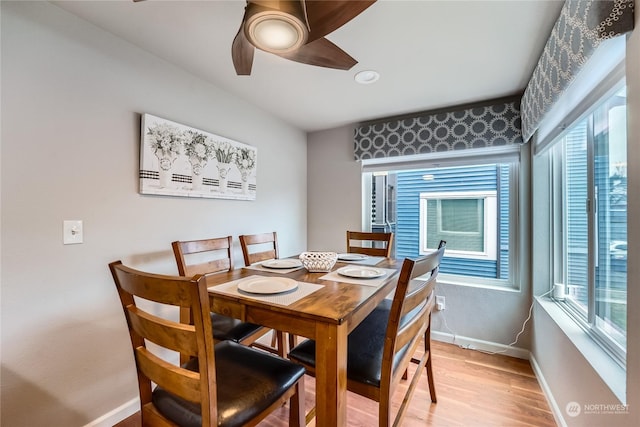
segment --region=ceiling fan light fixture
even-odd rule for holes
[[[308,36],[308,32],[305,24],[295,16],[284,12],[274,10],[255,13],[246,20],[245,27],[245,34],[250,43],[262,50],[273,53],[285,53],[293,51],[301,47],[306,41]]]
[[[234,67],[237,75],[251,75],[255,48],[288,60],[310,65],[341,70],[350,70],[357,64],[356,60],[338,46],[324,37],[346,24],[372,5],[377,0],[328,0],[324,1],[314,0],[247,0],[240,27],[231,45],[231,54]]]

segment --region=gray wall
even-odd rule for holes
[[[307,211],[306,135],[253,106],[45,2],[1,3],[2,93],[1,236],[2,408],[0,424],[7,426],[77,426],[87,424],[137,396],[136,376],[126,327],[107,263],[120,258],[127,264],[155,272],[177,273],[169,242],[178,240],[277,230],[283,257],[306,249]],[[143,196],[138,193],[140,114],[147,112],[258,147],[257,201],[242,201]],[[62,246],[62,222],[66,219],[84,220],[84,245]],[[236,245],[236,264],[242,265],[240,250]]]
[[[308,230],[307,234],[309,250],[329,251],[346,252],[346,230],[361,230],[362,214],[362,182],[360,164],[353,160],[353,144],[354,126],[343,127],[319,132],[309,133],[308,138],[307,158],[308,178]]]

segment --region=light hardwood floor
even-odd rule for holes
[[[438,403],[433,405],[430,400],[426,374],[422,376],[402,425],[406,427],[429,426],[463,427],[526,426],[537,427],[556,426],[553,416],[528,361],[501,355],[492,355],[465,349],[449,344],[433,341],[433,365]],[[348,397],[348,427],[377,427],[377,403],[349,392]],[[269,416],[261,425],[267,427],[283,427],[288,425],[288,408],[284,407]],[[307,410],[313,406],[315,397],[314,379],[306,376]],[[119,423],[115,427],[138,427],[141,422],[137,414]],[[395,402],[396,409],[400,402],[400,392]]]

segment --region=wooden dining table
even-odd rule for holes
[[[347,394],[347,337],[378,304],[394,290],[397,280],[397,272],[402,263],[392,259],[385,258],[375,266],[395,270],[381,280],[378,286],[364,285],[334,280],[320,280],[327,272],[309,272],[304,268],[281,275],[277,270],[268,271],[245,268],[237,269],[224,273],[207,276],[211,308],[214,312],[296,335],[316,340],[316,426],[346,426]],[[244,295],[231,295],[216,288],[222,289],[223,285],[242,278],[255,275],[285,277],[301,282],[322,285],[319,289],[288,305],[282,305],[249,297]],[[332,268],[335,270],[348,264],[339,262]]]

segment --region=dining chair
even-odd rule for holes
[[[265,233],[246,235],[240,235],[239,238],[244,259],[245,265],[248,266],[266,260],[278,258],[278,253],[277,232],[269,232]]]
[[[289,402],[289,425],[300,426],[304,421],[304,368],[285,359],[229,341],[213,344],[209,300],[205,276],[199,275],[193,277],[169,276],[146,273],[125,266],[119,261],[109,264],[128,326],[137,372],[143,426],[220,426],[231,427],[257,424],[274,410]],[[188,325],[160,316],[156,312],[171,312],[154,308],[161,305],[190,308],[194,324]],[[192,356],[186,364],[173,364],[168,356],[171,351]],[[145,302],[144,306],[136,304],[141,300]],[[155,346],[146,346],[151,341]]]
[[[232,236],[199,240],[179,241],[172,242],[172,247],[176,261],[179,275],[191,277],[197,274],[209,274],[229,271],[233,270]],[[270,351],[275,349],[271,347],[264,348],[262,344],[256,343],[257,339],[270,332],[270,329],[219,314],[211,313],[211,318],[214,342],[229,340],[245,345],[253,345]],[[183,307],[180,310],[180,322],[187,324],[193,324],[189,308]],[[286,350],[282,347],[276,349],[280,356],[284,356]],[[183,356],[182,362],[186,361]]]
[[[373,256],[379,256],[390,257],[392,251],[394,234],[391,232],[387,233],[381,232],[368,232],[346,231],[347,247],[347,253],[358,253]]]
[[[277,232],[273,232],[269,232],[254,234],[249,234],[239,235],[240,242],[244,260],[246,267],[262,261],[279,258],[277,236]],[[274,331],[271,344],[271,348],[276,348],[281,356],[285,356],[286,351],[281,354],[280,350],[285,344],[285,334],[280,331]],[[294,335],[289,334],[289,349],[293,348],[296,344],[296,339]]]
[[[424,368],[427,374],[431,401],[437,401],[432,369],[432,362],[430,341],[431,329],[431,313],[435,304],[435,287],[440,264],[445,248],[444,244],[441,248],[417,260],[405,259],[401,269],[393,299],[386,299],[348,335],[347,365],[347,390],[379,402],[379,426],[399,425],[403,417]],[[305,366],[308,374],[315,375],[315,342],[307,339],[288,354],[290,359]],[[413,373],[396,416],[392,418],[391,398],[399,388],[400,381],[407,378],[408,371]],[[415,370],[409,368],[420,342],[424,338],[424,351]],[[307,416],[307,421],[313,416],[313,409]]]

